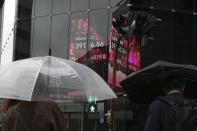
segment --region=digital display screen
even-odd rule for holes
[[[105,22],[106,25],[107,17],[105,21],[99,18],[101,18],[105,16],[94,15],[90,14],[89,18],[89,22],[87,13],[82,13],[84,14],[73,15],[71,18],[71,26],[70,34],[69,51],[69,59],[76,61],[80,63],[84,63],[89,65],[97,63],[106,63],[108,62],[108,67],[107,66],[102,66],[99,64],[95,64],[98,66],[95,66],[96,71],[101,69],[105,70],[106,73],[108,68],[108,83],[111,85],[112,84],[113,68],[113,61],[114,57],[115,47],[119,42],[118,50],[117,50],[116,79],[115,83],[116,87],[120,87],[120,81],[121,81],[130,73],[139,69],[140,69],[140,50],[139,43],[134,32],[131,37],[127,39],[123,37],[118,41],[120,36],[123,35],[118,32],[116,28],[112,26],[111,31],[110,39],[111,39],[109,43],[107,43],[107,28],[103,27]],[[103,13],[99,13],[97,14],[101,14]],[[114,17],[113,20],[115,20]],[[106,69],[102,69],[105,68],[106,67]],[[101,76],[103,76],[102,73]]]
[[[112,84],[113,71],[113,67],[115,55],[115,50],[117,45],[118,45],[117,50],[116,71],[115,87],[120,87],[120,85],[119,83],[130,73],[134,71],[136,71],[140,69],[140,50],[139,43],[134,32],[130,38],[121,37],[122,33],[121,35],[114,26],[112,26],[111,33],[111,40],[109,50],[109,60],[108,79],[108,83],[111,84]],[[114,21],[117,19],[113,18],[113,22]]]
[[[91,17],[90,21],[89,22],[87,16],[85,17],[78,16],[78,17],[73,18],[71,22],[71,33],[69,47],[70,48],[69,53],[69,59],[82,63],[91,62],[107,61],[107,47],[108,49],[106,42],[103,37],[102,34],[97,32],[98,29],[96,19],[95,21],[95,17]],[[89,27],[89,31],[88,29]]]
[[[88,21],[87,14],[85,13],[81,13],[83,14],[72,15],[71,20],[70,27],[71,29],[70,34],[69,51],[69,59],[75,61],[82,63],[87,61],[87,52],[88,50],[87,45]]]

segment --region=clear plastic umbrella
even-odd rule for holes
[[[116,96],[109,86],[106,83],[98,74],[91,69],[86,66],[72,61],[59,58],[51,56],[47,56],[43,57],[37,57],[16,61],[12,63],[0,68],[0,98],[8,98],[21,100],[34,101],[42,100],[63,101],[86,102],[89,98],[96,101],[116,98]]]

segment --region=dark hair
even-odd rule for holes
[[[7,112],[10,107],[16,105],[19,101],[20,100],[11,99],[7,99],[3,101],[5,102],[2,103],[2,107],[1,107],[4,112]]]
[[[178,75],[173,75],[175,74],[167,76],[164,80],[164,89],[168,91],[171,90],[178,89],[178,90],[183,88],[184,87],[186,83],[183,77],[182,77]]]

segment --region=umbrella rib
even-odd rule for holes
[[[62,80],[58,79],[58,75],[60,79],[60,75],[57,69],[55,68],[53,69],[57,71],[55,71],[57,74],[57,76],[55,80],[57,87],[57,93],[56,91],[57,94],[55,95],[58,95],[59,89],[61,85],[61,81]],[[53,61],[51,61],[52,65],[55,65],[55,62]]]
[[[83,87],[82,90],[84,94],[86,99],[88,100],[87,96],[88,97],[86,94],[86,92]],[[76,73],[78,74],[77,71]],[[80,82],[82,85],[81,81]]]
[[[87,97],[86,92],[84,89],[85,88],[81,88],[84,94],[86,99],[89,100],[87,99],[88,95]],[[75,70],[71,65],[70,68],[74,69],[72,70],[76,72],[75,73],[79,76],[80,76],[78,72],[76,71]],[[80,79],[79,80],[79,81],[81,84],[82,85],[83,85]]]
[[[42,67],[46,61],[46,58],[44,56],[44,60],[37,73],[35,79],[32,89],[31,94],[31,96],[29,100],[31,100],[33,93],[33,92],[37,79]]]
[[[75,72],[79,77],[79,73],[77,71],[76,73],[75,69],[69,64],[70,65],[70,69],[71,67],[73,71],[75,71]],[[81,88],[84,94],[86,99],[87,99],[87,96],[84,89],[82,88]],[[63,62],[67,62],[67,60],[63,59],[62,60]],[[79,80],[79,81],[81,84],[83,83]],[[83,66],[84,66],[84,65],[83,64]]]

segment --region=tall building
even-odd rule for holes
[[[113,76],[113,70],[109,59],[110,58],[110,48],[112,33],[112,13],[122,7],[116,5],[122,0],[120,0],[18,0],[17,17],[15,38],[14,60],[16,60],[31,57],[48,55],[50,49],[53,56],[69,59],[82,63],[93,69],[109,83]],[[154,14],[159,20],[149,33],[144,36],[140,41],[144,45],[137,48],[140,53],[140,57],[134,57],[136,58],[140,58],[139,64],[141,68],[150,64],[158,60],[163,60],[180,63],[188,64],[197,64],[196,56],[197,42],[196,35],[197,37],[197,4],[196,0],[131,0],[127,2],[131,11],[139,11]],[[114,131],[119,130],[123,131],[131,130],[136,131],[143,127],[143,124],[145,113],[142,108],[135,108],[135,110],[128,104],[128,100],[122,89],[117,83],[117,87],[112,87],[116,92],[119,97],[116,101],[115,99],[113,108],[114,112],[113,120]],[[64,107],[62,104],[62,109],[68,113],[70,131],[80,130],[81,112],[84,108],[77,104]],[[88,130],[107,130],[109,129],[106,118],[103,124],[100,119],[99,113],[88,113],[86,116],[84,128]],[[127,76],[129,67],[127,63],[130,57],[128,52],[124,54],[124,51],[120,52],[121,53],[119,61],[119,67],[116,73],[116,80],[119,81]],[[106,113],[109,108],[108,103],[104,102],[99,105]],[[127,60],[123,67],[123,59]],[[127,42],[123,40],[122,45]]]
[[[2,18],[3,10],[4,0],[1,0],[0,3],[0,47],[1,49],[2,36],[2,32],[1,34],[2,30]],[[0,56],[0,60],[1,62],[1,58]]]

